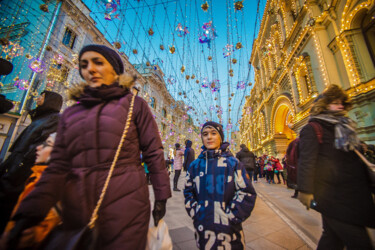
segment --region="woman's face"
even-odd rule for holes
[[[99,87],[104,84],[105,85],[111,85],[117,80],[118,76],[110,63],[106,59],[106,58],[99,53],[92,51],[88,51],[83,53],[81,57],[80,62],[81,73],[83,77],[90,87],[95,87],[93,88]]]
[[[221,139],[220,135],[217,130],[212,127],[208,126],[209,127],[205,127],[202,132],[202,137],[203,143],[206,148],[211,150],[214,149],[219,149],[221,144]]]
[[[333,111],[344,111],[345,108],[342,102],[342,100],[338,99],[336,100],[335,100],[329,104],[328,105],[328,110]]]
[[[54,145],[54,141],[52,137],[48,137],[47,140],[40,145],[36,148],[36,159],[35,163],[37,164],[40,163],[44,163],[48,162],[48,161]]]

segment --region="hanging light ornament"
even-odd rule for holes
[[[104,16],[105,20],[111,21],[112,20],[112,15],[115,14],[114,16],[113,17],[119,19],[119,14],[116,14],[114,13],[117,12],[117,6],[120,5],[120,0],[108,1],[104,1],[102,0],[102,1],[105,5],[106,10],[105,11]]]
[[[202,28],[202,32],[199,36],[198,38],[200,43],[207,43],[208,48],[210,48],[210,46],[211,40],[215,39],[217,36],[216,30],[214,28],[212,24],[212,21],[203,24]]]
[[[164,51],[162,50],[166,49],[163,47],[165,46],[161,44],[160,46],[160,50]]]
[[[174,45],[173,45],[169,47],[169,51],[172,55],[173,54],[175,53],[175,49]]]
[[[189,33],[188,29],[189,28],[185,26],[184,28],[181,24],[182,23],[178,23],[177,28],[176,26],[177,36],[182,37]]]
[[[198,85],[200,81],[197,79],[196,82]]]
[[[207,12],[207,11],[209,7],[208,3],[206,1],[205,3],[201,5],[202,10],[206,12]]]
[[[48,13],[49,12],[48,5],[46,4],[41,4],[39,7],[39,9],[43,11],[44,12]]]
[[[193,74],[191,77],[191,79],[195,79],[195,75]]]
[[[121,50],[121,43],[119,42],[114,42],[114,44],[115,48],[119,50],[120,48]]]
[[[234,4],[236,11],[239,11],[243,9],[244,5],[243,4],[243,0],[242,1],[238,1],[234,3]]]
[[[29,64],[28,67],[34,72],[39,73],[43,72],[46,68],[46,67],[45,63],[41,60],[37,58],[32,58],[34,59],[31,59]]]
[[[170,76],[169,78],[168,76],[167,82],[172,85],[176,83],[176,79],[172,76]]]
[[[202,88],[208,88],[209,86],[208,78],[207,77],[202,80],[202,86],[201,84]]]
[[[188,80],[190,79],[190,76],[188,75],[185,76],[187,81]]]
[[[223,48],[223,52],[224,58],[225,58],[229,56],[234,52],[234,48],[233,48],[234,46],[230,44],[228,44]]]
[[[220,81],[218,80],[213,80],[210,85],[210,88],[212,93],[216,92],[220,90]]]
[[[147,61],[146,64],[146,66],[150,66],[151,65],[149,61]]]
[[[14,82],[14,86],[21,90],[27,90],[29,88],[29,84],[28,80],[21,79],[15,78],[16,81]]]
[[[238,50],[242,48],[243,48],[243,46],[241,42],[238,42],[236,45],[236,49]]]
[[[211,61],[212,60],[212,56],[208,56],[208,60]]]
[[[237,63],[237,59],[233,58],[232,61],[233,64],[236,64]]]
[[[133,49],[132,53],[133,51],[133,54],[138,54],[138,53],[137,49]]]
[[[151,27],[148,31],[148,33],[151,37],[154,33],[154,32],[152,28]]]
[[[185,66],[183,65],[180,70],[182,74],[183,73],[185,72]]]
[[[236,89],[237,87],[237,89],[241,89],[241,90],[245,88],[246,86],[245,82],[243,81],[238,81]]]

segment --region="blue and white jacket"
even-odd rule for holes
[[[229,143],[223,143],[219,150],[207,150],[204,146],[202,152],[196,160],[191,163],[186,176],[187,180],[184,191],[185,201],[185,206],[188,214],[194,221],[194,225],[199,234],[207,230],[217,233],[224,233],[232,235],[242,230],[241,223],[249,217],[254,207],[256,198],[256,193],[244,167],[232,154],[228,149]]]

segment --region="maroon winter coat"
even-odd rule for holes
[[[51,162],[33,191],[22,203],[14,219],[25,217],[35,217],[42,218],[57,201],[61,199],[63,210],[63,223],[67,229],[79,228],[87,224],[101,192],[126,122],[132,95],[116,84],[95,89],[86,86],[82,95],[79,99],[80,103],[69,108],[64,112],[60,121],[55,145],[51,157]],[[159,135],[157,125],[147,104],[141,97],[136,97],[130,127],[99,213],[97,224],[99,231],[100,249],[144,249],[145,246],[150,214],[150,205],[148,188],[143,167],[141,165],[140,154],[142,150],[143,159],[149,168],[151,181],[153,185],[156,200],[168,199],[171,195],[168,173],[165,168],[162,144]]]

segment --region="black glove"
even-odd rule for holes
[[[152,212],[153,217],[155,226],[157,226],[159,221],[163,218],[166,212],[166,200],[156,200],[154,206],[154,208]]]
[[[7,247],[7,249],[17,249],[17,246],[24,230],[31,227],[35,225],[40,221],[38,220],[28,218],[24,218],[17,221],[16,221],[15,225],[11,231],[9,233],[6,245]]]

